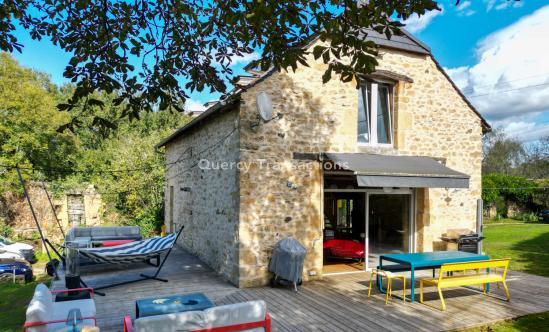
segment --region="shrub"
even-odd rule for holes
[[[161,209],[153,208],[154,209],[143,210],[138,216],[127,223],[127,225],[133,226],[137,226],[141,227],[141,234],[145,237],[150,237],[158,234],[163,221]]]
[[[2,221],[0,221],[0,236],[7,238],[11,238],[13,234],[13,228]]]
[[[537,214],[532,212],[525,212],[523,213],[519,213],[515,214],[512,218],[513,219],[526,222],[538,222],[539,220],[539,218]]]

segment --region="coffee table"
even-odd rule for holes
[[[193,294],[166,296],[153,298],[141,299],[136,301],[136,318],[160,315],[179,312],[194,311],[198,311],[207,309],[212,307],[215,305],[202,293],[191,293]]]

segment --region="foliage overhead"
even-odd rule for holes
[[[318,1],[302,0],[228,0],[222,1],[200,0],[154,1],[54,0],[5,0],[0,5],[0,50],[21,52],[24,46],[17,39],[15,31],[19,25],[27,30],[33,39],[47,39],[72,55],[64,73],[76,86],[69,101],[58,106],[62,110],[69,110],[80,105],[103,106],[103,101],[92,96],[99,91],[109,94],[116,92],[117,96],[112,102],[116,105],[124,105],[121,115],[136,118],[145,110],[176,108],[180,111],[190,91],[208,90],[225,93],[227,89],[226,82],[234,79],[231,64],[234,57],[261,50],[263,54],[259,63],[262,68],[295,69],[298,64],[307,66],[306,51],[302,46],[313,36],[317,36],[328,44],[314,48],[314,55],[328,65],[323,81],[329,81],[333,72],[344,81],[351,81],[356,75],[372,72],[376,64],[377,46],[362,33],[365,27],[390,36],[399,33],[400,23],[391,19],[392,15],[404,20],[414,14],[422,15],[428,11],[439,10],[434,0],[322,0]],[[78,127],[78,117],[74,117],[64,128]],[[99,125],[108,126],[108,121],[96,120]],[[179,85],[182,80],[188,82],[183,86]]]

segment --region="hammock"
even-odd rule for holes
[[[173,233],[163,237],[156,237],[144,240],[131,242],[129,243],[107,248],[81,248],[77,250],[84,256],[98,263],[118,264],[121,265],[144,261],[154,258],[167,251],[172,248],[176,240],[178,234]]]

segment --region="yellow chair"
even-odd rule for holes
[[[406,299],[406,276],[402,274],[396,274],[392,272],[384,270],[378,269],[372,269],[370,279],[368,294],[369,299],[371,295],[372,283],[373,285],[374,275],[377,279],[378,276],[382,278],[385,277],[387,281],[386,297],[385,302],[387,304],[389,299],[392,295],[392,279],[401,279],[403,284],[403,301],[407,300]]]

